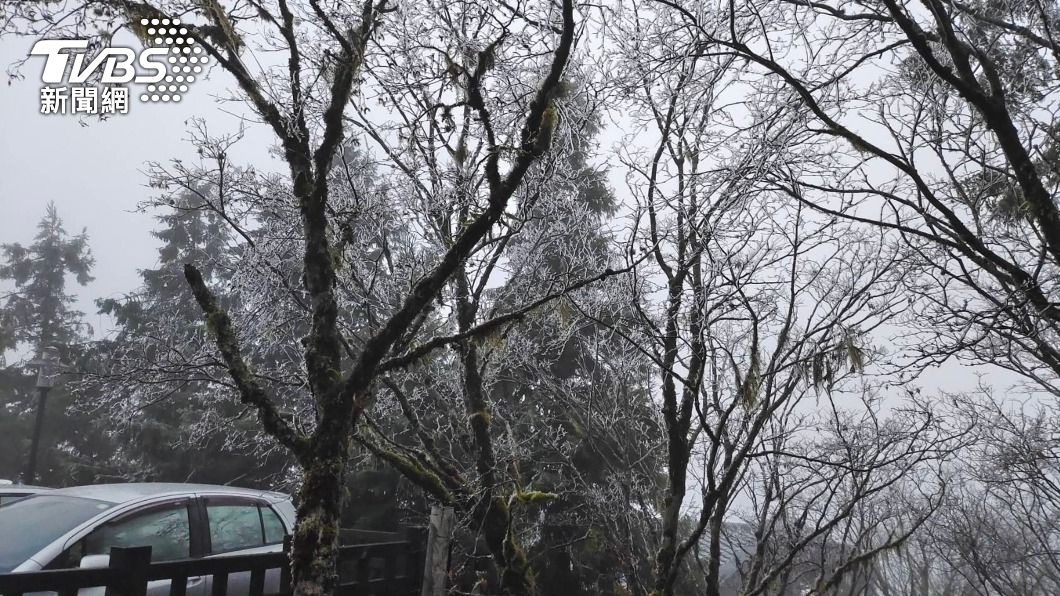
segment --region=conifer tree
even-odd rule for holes
[[[49,203],[45,215],[38,224],[38,232],[32,245],[26,246],[16,243],[2,244],[3,262],[0,266],[0,280],[13,282],[15,289],[6,295],[0,320],[0,351],[27,349],[38,355],[43,348],[51,345],[68,346],[82,341],[89,330],[82,320],[83,313],[73,308],[75,296],[66,292],[67,275],[74,275],[77,283],[82,286],[93,280],[90,273],[94,260],[89,249],[87,231],[71,237],[65,230],[54,203]]]
[[[16,361],[0,370],[0,430],[11,449],[4,449],[0,457],[0,477],[16,477],[22,472],[29,449],[36,408],[40,407],[29,360],[40,357],[46,347],[55,347],[63,362],[76,363],[91,331],[74,305],[77,296],[67,292],[68,276],[82,287],[92,281],[90,273],[94,263],[88,243],[87,230],[72,236],[65,229],[54,203],[49,203],[32,244],[9,243],[1,245],[0,280],[8,283],[12,289],[5,294],[0,309],[0,364],[5,364],[4,355],[12,355]],[[94,452],[92,429],[65,415],[71,399],[64,386],[60,385],[50,391],[48,406],[44,412],[38,477],[45,483],[71,477],[69,468],[74,467],[83,454]],[[62,444],[61,457],[50,457],[53,445]]]
[[[232,270],[230,259],[237,258],[231,242],[231,231],[218,213],[198,208],[192,192],[172,197],[172,208],[157,218],[161,226],[151,234],[161,242],[156,267],[140,271],[142,286],[123,298],[98,300],[99,311],[115,318],[117,333],[97,345],[91,382],[86,385],[86,394],[100,392],[111,398],[99,401],[114,422],[123,447],[112,454],[112,465],[123,478],[133,480],[198,482],[223,484],[236,481],[241,485],[272,486],[286,466],[286,458],[256,448],[256,427],[238,419],[241,408],[230,400],[218,398],[223,389],[195,365],[209,348],[205,325],[195,300],[182,276],[183,262],[198,262],[204,278],[221,285],[230,282]]]

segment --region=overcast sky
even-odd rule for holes
[[[178,157],[190,162],[196,156],[186,140],[187,120],[193,116],[207,117],[212,133],[238,130],[238,116],[250,116],[243,105],[217,101],[217,97],[227,97],[225,76],[219,70],[193,84],[179,104],[142,103],[132,97],[139,87],[131,84],[129,113],[100,122],[98,118],[56,114],[40,115],[40,77],[44,59],[34,57],[21,69],[24,79],[0,86],[0,222],[0,243],[30,243],[48,202],[54,200],[68,232],[75,233],[86,227],[96,262],[93,282],[85,288],[68,288],[79,295],[79,306],[97,333],[106,332],[107,321],[95,313],[94,299],[121,295],[139,286],[138,269],[155,265],[157,241],[149,234],[155,225],[152,215],[137,212],[137,204],[153,195],[143,172],[145,161],[165,161]],[[240,145],[238,159],[267,160],[270,141],[264,131],[254,129]],[[0,62],[4,68],[27,55],[32,44],[28,39],[5,39],[0,42]]]

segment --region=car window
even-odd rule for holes
[[[83,541],[82,556],[101,554],[109,554],[112,547],[150,546],[152,550],[152,561],[166,561],[190,557],[190,526],[186,502],[153,509],[106,524],[89,534]]]
[[[19,566],[46,546],[89,519],[113,506],[112,503],[76,497],[48,495],[36,495],[4,505],[0,510],[0,573],[6,573]]]
[[[260,509],[266,544],[273,544],[282,543],[286,534],[286,530],[282,522],[277,514],[272,508],[261,504]]]
[[[256,503],[233,503],[229,502],[213,503],[207,501],[207,515],[209,523],[210,540],[213,553],[220,553],[243,549],[259,547],[265,544],[261,514]]]

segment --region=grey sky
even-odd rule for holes
[[[137,287],[139,280],[137,270],[155,264],[157,241],[149,234],[155,225],[152,215],[136,212],[137,204],[153,195],[143,171],[145,161],[166,161],[175,157],[190,161],[196,158],[186,139],[186,121],[194,115],[209,119],[211,133],[238,129],[237,115],[246,115],[245,106],[231,102],[220,103],[214,98],[225,95],[225,77],[215,69],[206,80],[197,81],[179,104],[146,104],[132,97],[139,87],[131,84],[129,113],[102,122],[90,116],[82,122],[76,115],[40,115],[41,58],[33,58],[21,69],[25,79],[0,86],[0,243],[29,243],[36,232],[35,227],[49,201],[54,201],[69,233],[87,228],[96,262],[95,281],[85,288],[69,288],[80,296],[79,305],[98,334],[106,331],[107,321],[95,313],[94,299],[120,295]],[[269,135],[253,128],[237,150],[245,152],[236,159],[253,160],[259,165],[268,155]],[[0,42],[0,63],[5,67],[27,55],[32,44],[31,40],[7,38]]]

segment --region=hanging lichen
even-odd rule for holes
[[[196,0],[196,3],[214,26],[199,28],[203,33],[220,45],[224,46],[235,52],[241,50],[244,44],[227,13],[217,0]]]

